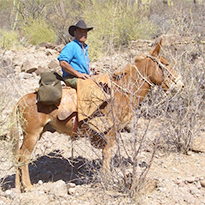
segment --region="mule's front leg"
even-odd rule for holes
[[[108,173],[110,173],[111,167],[110,169],[112,155],[111,152],[111,147],[108,145],[106,145],[104,149],[103,147],[102,154],[102,161],[103,159],[102,164],[102,171],[104,175]]]
[[[102,166],[102,170],[103,174],[106,174],[110,172],[111,171],[111,167],[109,166],[111,166],[112,152],[111,153],[112,149],[112,148],[115,143],[115,135],[114,128],[113,128],[106,134],[105,139],[106,137],[106,144],[102,150],[102,160],[103,158]]]

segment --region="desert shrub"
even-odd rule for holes
[[[46,20],[53,28],[58,38],[57,39],[57,43],[61,43],[65,44],[69,42],[71,40],[71,36],[69,36],[68,32],[68,28],[71,24],[75,24],[79,19],[83,19],[83,15],[85,11],[84,7],[82,6],[87,2],[79,0],[74,1],[70,0],[66,0],[68,1],[55,1],[55,4],[52,4],[52,5],[49,9],[46,15]]]
[[[200,133],[203,129],[203,123],[201,123],[205,120],[204,109],[204,72],[204,61],[203,50],[199,49],[205,47],[200,42],[196,42],[193,38],[190,38],[189,43],[185,46],[190,49],[186,49],[181,54],[175,55],[176,61],[182,75],[185,86],[183,93],[171,101],[167,110],[167,116],[169,119],[168,133],[166,136],[170,139],[167,141],[172,142],[170,148],[175,147],[177,151],[187,153],[191,147],[193,141]]]
[[[164,50],[165,56],[169,56],[171,62],[175,62],[175,65],[179,70],[182,76],[185,86],[183,93],[170,101],[163,108],[166,112],[167,124],[164,126],[168,129],[162,134],[167,141],[167,149],[184,152],[185,154],[191,148],[193,140],[203,131],[202,126],[202,122],[205,118],[204,113],[204,63],[204,44],[203,39],[204,33],[201,22],[203,22],[205,16],[203,12],[204,6],[196,7],[190,6],[192,2],[186,3],[181,1],[172,8],[172,12],[168,11],[164,14],[169,17],[171,25],[169,32],[178,36],[175,41],[166,46]]]
[[[48,42],[52,43],[55,42],[56,38],[56,36],[54,31],[51,27],[50,28],[48,24],[42,19],[38,20],[30,20],[30,22],[22,28],[24,32],[25,35],[30,43],[34,45],[39,44],[43,42]]]
[[[20,44],[19,41],[18,35],[17,32],[16,32],[12,30],[6,30],[0,29],[0,44],[1,48],[9,49],[12,48],[12,47]]]
[[[90,46],[90,51],[91,59],[99,56],[98,53],[105,53],[109,54],[113,52],[116,48],[118,49],[122,46],[128,46],[129,41],[138,39],[139,38],[145,39],[155,34],[157,30],[157,26],[149,21],[144,10],[139,10],[136,4],[132,5],[126,3],[121,1],[109,1],[105,4],[106,3],[97,1],[92,1],[92,4],[86,7],[90,7],[85,10],[84,18],[95,28],[93,32],[89,33],[89,37],[88,41]]]

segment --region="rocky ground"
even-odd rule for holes
[[[46,133],[38,143],[32,157],[32,161],[30,165],[30,173],[34,189],[28,192],[19,194],[14,190],[14,177],[15,171],[12,165],[12,158],[9,141],[6,134],[8,129],[9,123],[8,118],[13,106],[20,97],[29,92],[33,92],[38,87],[39,73],[43,71],[54,70],[60,73],[60,69],[58,65],[57,57],[63,46],[56,46],[48,44],[43,44],[37,47],[31,47],[17,50],[1,51],[0,78],[1,106],[1,115],[0,124],[1,128],[0,149],[0,205],[14,204],[15,205],[34,205],[47,204],[55,205],[59,204],[84,205],[106,204],[111,205],[142,204],[151,205],[166,204],[188,205],[192,204],[199,205],[205,205],[205,139],[204,128],[199,134],[193,144],[193,149],[186,154],[174,152],[157,151],[151,164],[151,167],[147,175],[141,191],[138,195],[132,198],[126,192],[121,190],[122,184],[120,181],[121,173],[121,167],[115,165],[113,171],[114,183],[108,186],[101,181],[100,169],[101,161],[101,152],[91,146],[88,139],[84,138],[71,142],[68,136],[56,133]],[[92,67],[100,67],[101,70],[105,70],[112,64],[111,69],[121,66],[127,62],[132,62],[135,55],[149,51],[154,41],[139,41],[135,43],[119,62],[119,56],[113,54],[113,59],[106,58],[92,64]],[[148,133],[149,136],[158,136],[161,124],[157,119],[153,119]],[[133,137],[132,133],[124,132],[121,137],[128,152],[132,152],[130,142]],[[146,167],[146,157],[150,155],[149,147],[142,155],[139,162],[138,171],[143,170],[143,163]],[[182,41],[177,37],[166,37],[164,44],[170,46],[172,42]],[[141,129],[143,130],[147,122],[147,119],[140,119]],[[130,171],[133,167],[127,162],[125,168]],[[74,151],[74,158],[72,163],[71,154],[72,148]],[[113,157],[117,152],[117,145],[113,150]],[[137,51],[133,48],[137,45]],[[182,40],[188,42],[187,38]]]

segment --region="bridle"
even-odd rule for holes
[[[181,81],[181,77],[180,76],[176,77],[173,74],[166,66],[159,61],[158,61],[156,57],[148,55],[147,56],[147,57],[152,59],[155,63],[159,65],[159,66],[162,70],[163,74],[164,73],[163,71],[167,71],[168,72],[168,76],[173,76],[171,77],[175,80],[172,80],[173,82],[169,88],[170,89],[175,85],[173,84],[177,85],[178,81]],[[165,101],[168,97],[168,95],[157,104],[154,106],[157,106]],[[177,97],[177,95],[180,91],[180,90],[176,92],[174,96],[173,95],[171,99],[173,99],[176,95]]]
[[[147,57],[152,59],[155,63],[157,63],[162,70],[166,70],[169,74],[169,77],[171,75],[174,80],[173,81],[176,85],[178,81],[182,79],[181,78],[180,76],[176,77],[175,77],[171,71],[163,64],[159,61],[158,61],[156,57],[148,55],[147,56]]]
[[[140,72],[136,65],[133,65],[140,77],[147,83],[152,87],[154,86],[154,84],[146,79]]]
[[[173,80],[174,78],[172,86],[169,89],[174,86],[173,85],[173,84],[177,84],[178,81],[182,79],[181,78],[180,76],[176,77],[174,75],[168,68],[155,57],[150,55],[147,55],[145,56],[151,59],[157,64],[159,65],[159,67],[163,70],[161,71],[166,71],[168,72],[168,76],[172,76]],[[131,65],[134,66],[135,69],[140,77],[147,83],[152,87],[156,86],[151,82],[148,80],[147,79],[147,78],[143,76],[139,70],[136,65]],[[125,88],[121,87],[121,86],[114,82],[112,82],[115,86],[119,88],[124,92],[129,94],[134,95],[134,94],[129,91]]]

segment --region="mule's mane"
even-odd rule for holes
[[[131,69],[131,68],[136,67],[136,66],[130,63],[128,63],[124,68],[118,71],[114,71],[112,74],[112,80],[117,81],[118,81],[124,77],[129,73],[130,73]],[[143,54],[141,55],[140,55],[136,57],[135,58],[135,62],[134,60],[135,64],[136,64],[147,58],[147,56]],[[137,69],[138,71],[138,68],[134,68]]]
[[[146,57],[146,56],[142,54],[143,55],[140,55],[136,57],[135,58],[135,63],[137,63],[145,59]]]

